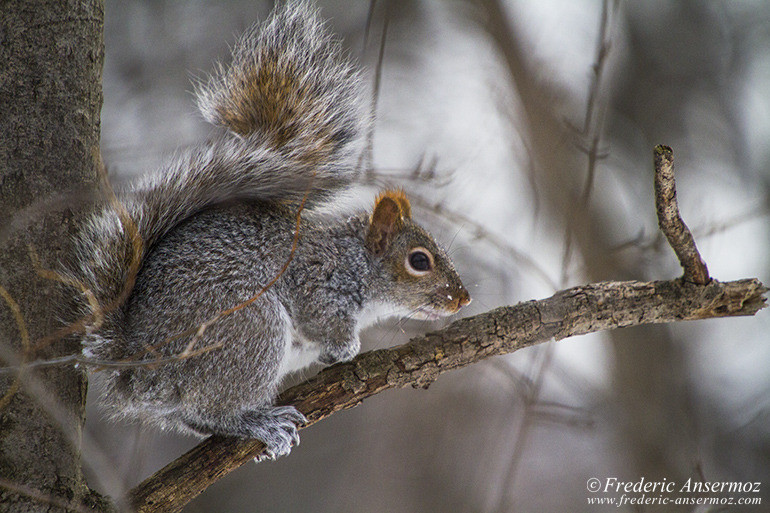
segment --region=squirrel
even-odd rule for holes
[[[265,22],[246,31],[234,46],[230,66],[219,65],[211,77],[197,85],[197,104],[205,119],[222,129],[211,141],[182,153],[160,170],[143,177],[93,213],[76,239],[74,274],[87,295],[81,314],[90,314],[92,322],[83,338],[83,353],[93,361],[126,363],[105,369],[103,406],[112,417],[131,419],[202,436],[218,435],[260,439],[271,458],[287,454],[299,441],[296,427],[307,419],[292,406],[274,406],[280,382],[288,374],[316,362],[331,364],[352,359],[360,350],[359,332],[387,315],[433,319],[454,314],[471,300],[450,260],[429,233],[412,220],[409,201],[403,191],[386,191],[377,196],[373,210],[342,219],[319,211],[356,180],[355,159],[372,118],[366,112],[360,72],[308,2],[292,0],[274,10]]]

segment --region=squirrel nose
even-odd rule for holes
[[[457,305],[455,309],[456,311],[465,306],[471,303],[472,299],[466,289],[462,288],[456,302]]]

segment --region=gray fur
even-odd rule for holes
[[[84,339],[84,354],[100,360],[179,358],[163,365],[126,367],[105,371],[105,405],[111,416],[142,420],[166,429],[262,439],[273,456],[285,454],[299,441],[295,424],[305,420],[295,408],[272,406],[282,377],[314,361],[328,364],[353,358],[360,350],[359,331],[384,315],[450,315],[470,299],[448,258],[427,233],[405,216],[389,234],[387,252],[374,256],[366,246],[371,217],[364,213],[348,219],[328,219],[313,210],[354,179],[352,159],[368,120],[363,114],[358,74],[306,3],[291,1],[261,27],[249,31],[235,46],[231,68],[222,68],[199,92],[199,106],[209,121],[224,126],[227,132],[202,146],[180,154],[162,170],[144,177],[118,197],[134,223],[142,246],[137,255],[130,224],[122,223],[114,205],[107,205],[88,222],[76,242],[76,265],[68,273],[85,284],[103,308],[123,301],[90,327]],[[265,121],[253,117],[272,106],[254,104],[271,96],[244,95],[239,77],[252,77],[262,64],[262,55],[279,55],[282,79],[288,70],[298,70],[297,87],[308,88],[321,95],[279,96],[281,102],[301,98],[314,104],[274,106],[285,113]],[[423,247],[435,260],[435,270],[426,276],[414,277],[404,270],[410,250]],[[193,338],[176,335],[203,325],[220,313],[262,293],[252,304],[214,322]],[[295,253],[291,255],[298,204],[307,197]],[[126,291],[133,256],[141,263],[132,289]],[[203,351],[193,357],[181,357],[185,351]],[[85,300],[81,314],[91,313]],[[265,286],[280,275],[272,287]]]

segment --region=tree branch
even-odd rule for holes
[[[657,145],[654,151],[656,207],[660,229],[666,237],[669,243],[674,250],[684,270],[684,280],[702,285],[707,283],[710,279],[707,268],[698,251],[692,234],[680,216],[676,194],[673,166],[673,152],[669,146]]]
[[[311,425],[338,411],[354,407],[367,398],[388,389],[407,387],[427,388],[440,374],[492,356],[506,354],[542,342],[611,329],[648,324],[732,316],[752,315],[765,306],[764,292],[768,290],[756,278],[724,283],[713,280],[703,287],[678,279],[658,282],[607,282],[576,287],[559,292],[549,298],[500,308],[477,316],[461,319],[441,330],[418,337],[401,346],[363,353],[350,362],[329,367],[308,381],[285,391],[279,398],[279,404],[291,404],[306,415]],[[260,441],[211,437],[143,482],[130,492],[130,502],[136,510],[145,513],[158,511],[175,512],[213,483],[252,458],[264,457],[264,446]]]

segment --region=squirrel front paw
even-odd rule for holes
[[[348,361],[354,358],[360,351],[360,341],[356,340],[348,344],[340,346],[341,345],[325,345],[319,354],[318,361],[325,365],[330,365],[335,363]]]
[[[265,455],[271,459],[286,455],[290,452],[292,446],[299,445],[299,439],[297,424],[307,423],[306,417],[292,406],[280,406],[267,409],[251,410],[244,412],[241,418],[243,423],[242,427],[249,437],[262,441],[266,445]]]

